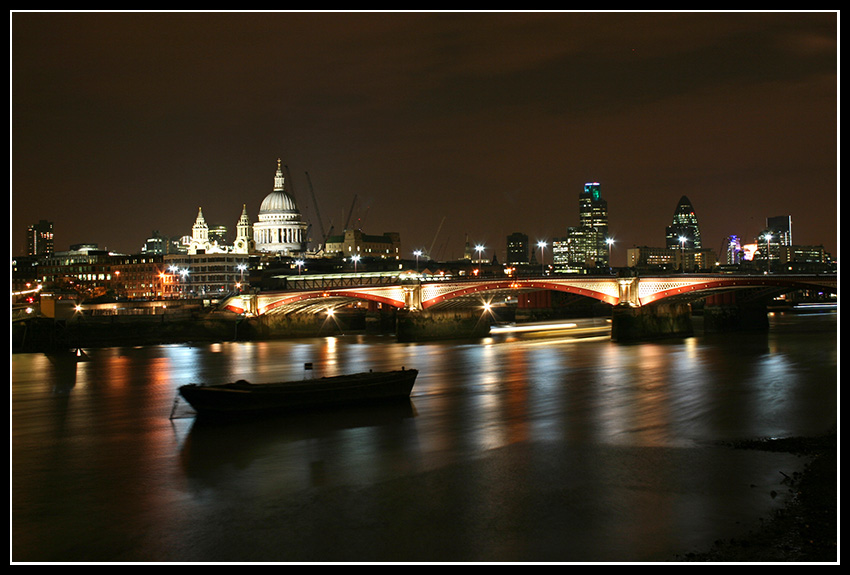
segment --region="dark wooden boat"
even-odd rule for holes
[[[194,409],[198,415],[235,415],[257,413],[293,411],[340,405],[405,399],[409,397],[419,370],[405,368],[401,370],[382,372],[369,372],[288,382],[255,384],[242,380],[230,383],[213,385],[190,384],[179,387],[179,393]]]

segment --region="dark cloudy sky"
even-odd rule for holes
[[[154,229],[168,235],[189,234],[199,206],[209,223],[223,223],[234,229],[244,203],[253,221],[272,185],[277,158],[288,166],[299,209],[315,223],[317,211],[304,173],[309,173],[325,226],[341,227],[356,197],[352,220],[368,233],[401,232],[404,251],[432,247],[435,258],[460,257],[466,235],[504,258],[504,236],[519,230],[534,240],[561,236],[578,221],[578,195],[586,181],[599,181],[608,203],[615,265],[625,262],[625,249],[635,245],[661,246],[679,197],[688,195],[696,210],[705,244],[719,251],[726,235],[754,238],[769,216],[792,215],[795,243],[822,244],[837,257],[838,13],[318,13],[11,13],[11,238],[13,254],[23,253],[26,226],[41,219],[54,220],[57,251],[79,242],[135,254]]]

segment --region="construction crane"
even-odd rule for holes
[[[446,217],[447,216],[444,216],[437,230],[427,253],[429,258],[433,259],[432,256],[432,251],[436,242],[438,236],[445,221]]]
[[[320,234],[322,239],[322,246],[324,246],[330,233],[329,230],[326,234],[321,215],[319,207],[314,191],[313,185],[310,177],[308,172],[305,172],[307,179],[309,189],[316,212],[316,216],[318,221]]]
[[[348,215],[345,221],[344,230],[347,230],[348,228],[353,211],[354,208],[358,198],[357,194],[355,194],[351,206],[349,210]]]
[[[294,183],[292,179],[290,174],[288,165],[284,165],[285,177],[285,190],[292,196],[293,200],[296,200],[297,205],[297,199],[295,194]]]

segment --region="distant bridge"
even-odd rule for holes
[[[613,306],[640,308],[661,302],[684,303],[731,292],[745,293],[752,297],[774,296],[797,290],[814,290],[837,294],[837,275],[808,275],[684,274],[634,277],[554,275],[531,277],[457,277],[381,272],[293,276],[287,276],[284,289],[231,296],[222,305],[234,313],[253,315],[304,313],[317,313],[349,305],[356,301],[373,302],[399,309],[414,311],[449,309],[453,307],[477,307],[530,292],[545,291],[565,292],[598,300]]]

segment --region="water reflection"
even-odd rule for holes
[[[200,419],[194,421],[181,449],[181,462],[188,477],[205,483],[217,477],[220,469],[245,469],[261,460],[274,459],[285,460],[291,463],[299,450],[295,445],[339,444],[334,449],[344,453],[358,452],[356,446],[364,437],[371,438],[367,443],[378,443],[382,436],[392,436],[403,423],[415,416],[414,404],[407,402],[375,406],[358,406],[342,409],[332,409],[290,414],[283,418],[273,416],[224,422]],[[274,476],[284,484],[305,486],[291,480],[286,468],[280,468]]]

